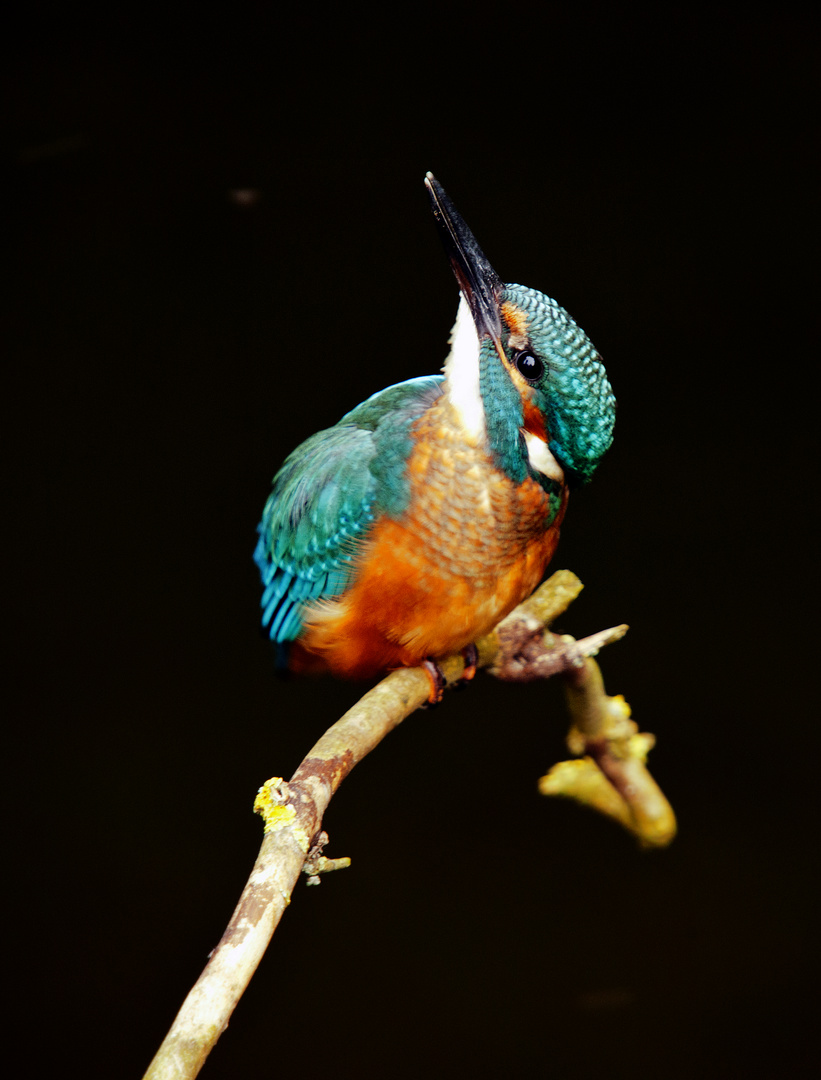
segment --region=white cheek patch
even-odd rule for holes
[[[524,431],[523,435],[525,440],[529,462],[533,469],[560,483],[564,483],[564,472],[550,451],[545,441],[538,436],[530,432]]]
[[[486,436],[485,412],[480,393],[479,364],[480,345],[473,318],[465,299],[461,296],[455,324],[450,337],[451,351],[443,368],[447,381],[447,391],[449,399],[462,423],[465,433],[477,443],[483,442]]]

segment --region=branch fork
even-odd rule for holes
[[[330,799],[352,768],[404,719],[427,701],[431,689],[428,677],[422,668],[395,670],[373,688],[320,738],[288,782],[274,776],[260,788],[253,807],[263,818],[264,834],[260,853],[226,931],[185,1002],[145,1076],[145,1080],[187,1080],[196,1076],[227,1023],[266,949],[301,873],[307,873],[309,885],[318,883],[320,874],[351,864],[348,858],[328,859],[321,853],[328,840],[320,825]],[[578,640],[545,629],[579,594],[583,585],[570,571],[558,571],[477,644],[477,666],[506,681],[526,681],[560,675],[564,682],[572,723],[567,742],[571,753],[582,756],[555,766],[538,782],[541,793],[572,798],[607,815],[629,830],[644,847],[662,847],[673,839],[676,825],[672,809],[646,768],[646,759],[655,737],[639,731],[622,696],[608,697],[594,655],[605,645],[620,639],[628,629],[621,625]],[[465,657],[456,654],[438,663],[447,685],[457,684],[464,674]]]

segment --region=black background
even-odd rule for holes
[[[210,1078],[298,1075],[384,1076],[705,1077],[803,1074],[813,1037],[815,794],[819,744],[814,625],[817,392],[816,249],[817,36],[812,21],[787,9],[530,5],[389,7],[378,12],[340,5],[303,14],[241,3],[219,10],[86,16],[30,5],[4,37],[6,220],[13,253],[5,373],[7,596],[4,652],[12,672],[6,748],[9,986],[18,1010],[9,1040],[27,1057],[26,1075],[140,1076],[227,921],[259,845],[253,794],[270,774],[289,775],[323,729],[358,697],[358,687],[329,681],[278,683],[270,647],[258,635],[255,527],[273,472],[293,445],[384,385],[440,369],[458,296],[423,195],[424,170],[437,173],[502,277],[542,289],[565,305],[602,351],[620,404],[614,445],[591,486],[572,500],[555,566],[574,568],[587,587],[560,627],[578,636],[626,620],[632,632],[601,657],[609,690],[626,694],[641,725],[660,738],[650,765],[678,811],[681,833],[669,851],[644,855],[613,824],[536,794],[536,778],[563,755],[565,716],[558,686],[509,687],[488,679],[405,722],[346,782],[326,816],[332,855],[351,855],[354,867],[296,895],[271,948],[203,1073]]]

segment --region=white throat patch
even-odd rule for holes
[[[479,364],[479,340],[470,309],[461,295],[456,320],[450,338],[451,350],[443,368],[447,381],[447,391],[449,399],[461,421],[466,434],[479,445],[486,439],[485,412],[480,393]]]
[[[530,464],[533,469],[560,483],[564,483],[564,472],[550,451],[545,441],[533,433],[525,431],[523,432]]]

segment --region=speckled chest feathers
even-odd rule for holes
[[[474,589],[493,588],[499,577],[525,558],[532,547],[535,554],[546,546],[549,527],[558,528],[566,501],[566,491],[558,481],[548,479],[545,485],[529,475],[518,483],[496,466],[490,449],[475,444],[460,423],[447,391],[414,425],[415,440],[407,467],[412,492],[405,518],[408,530],[416,537],[419,558],[435,566],[437,578],[469,579]]]

